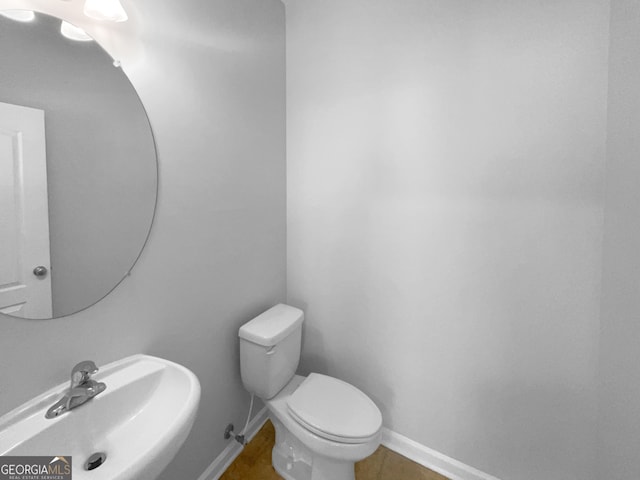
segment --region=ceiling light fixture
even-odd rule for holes
[[[87,34],[84,30],[69,23],[65,21],[62,21],[60,30],[62,35],[69,39],[77,41],[93,41],[93,38]]]
[[[29,22],[34,20],[35,16],[34,12],[30,10],[0,10],[0,15],[15,21],[24,22]]]
[[[84,9],[84,13],[89,17],[98,20],[106,20],[116,22],[125,22],[128,18],[127,14],[119,0],[85,0]]]

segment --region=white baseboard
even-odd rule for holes
[[[242,451],[243,447],[236,441],[230,440],[228,445],[223,451],[200,476],[197,480],[218,480],[236,458]],[[248,425],[245,435],[247,443],[253,438],[266,422],[268,418],[268,412],[266,406],[258,412]]]
[[[411,460],[452,480],[500,480],[495,477],[480,471],[474,468],[418,443],[402,435],[383,427],[382,444],[388,448]]]

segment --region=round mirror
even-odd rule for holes
[[[4,11],[0,17],[0,215],[0,313],[22,318],[41,319],[66,316],[91,306],[109,293],[127,276],[146,243],[154,216],[157,193],[157,160],[152,132],[143,106],[134,88],[124,73],[95,41],[77,36],[72,40],[61,33],[61,20],[44,14],[16,16],[13,11]]]

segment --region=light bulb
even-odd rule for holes
[[[118,0],[85,0],[84,9],[84,13],[89,17],[98,20],[107,20],[115,22],[122,22],[127,21],[128,17],[126,12]]]
[[[88,35],[84,30],[69,23],[65,21],[62,21],[60,30],[62,35],[69,39],[76,41],[91,41],[94,39]]]
[[[0,10],[0,15],[13,20],[21,22],[29,22],[34,20],[35,16],[34,12],[30,10]]]

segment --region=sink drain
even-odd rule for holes
[[[105,462],[107,457],[106,453],[100,452],[99,453],[95,453],[91,455],[85,464],[85,469],[89,471],[93,470],[101,466]]]

